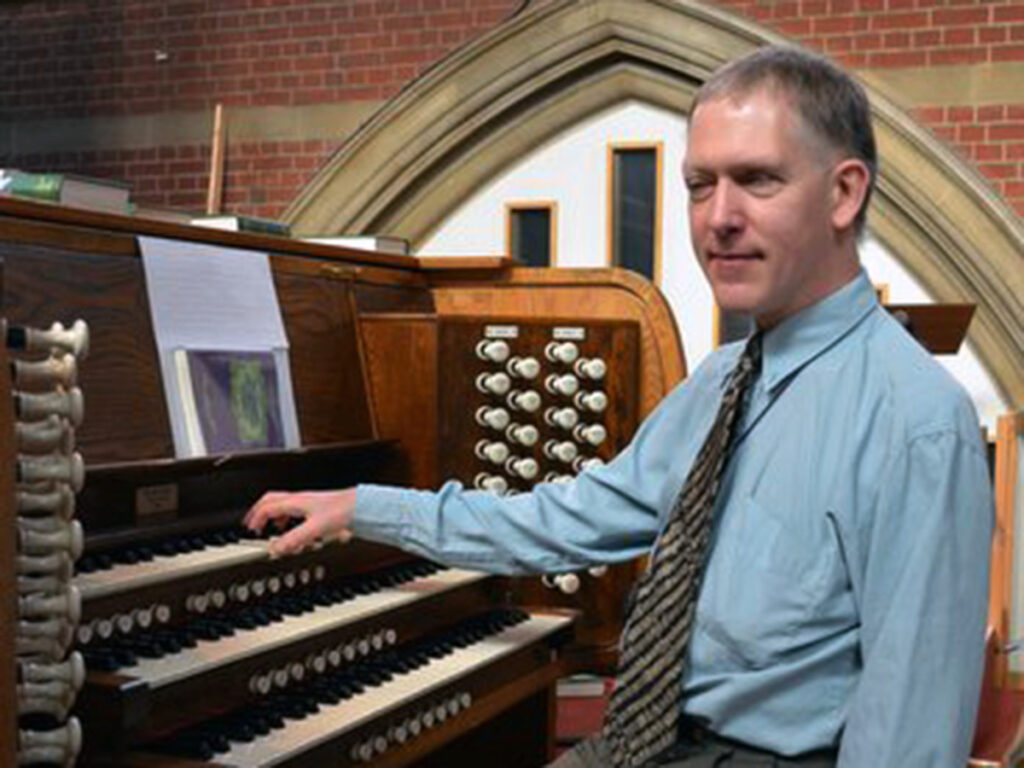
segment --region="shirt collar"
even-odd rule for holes
[[[785,319],[763,334],[763,355],[761,381],[766,389],[771,390],[844,336],[878,305],[878,298],[865,272],[862,268],[857,277],[822,300]]]

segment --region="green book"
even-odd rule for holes
[[[7,194],[53,202],[60,202],[61,189],[63,184],[63,175],[56,173],[31,173],[16,170],[12,171],[4,171],[0,181],[0,189]]]
[[[64,173],[29,172],[13,170],[0,170],[0,193],[60,204],[66,206],[126,215],[131,213],[130,188],[126,183],[112,180],[99,179]]]

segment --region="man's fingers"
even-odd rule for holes
[[[318,537],[313,527],[307,524],[303,524],[282,535],[271,540],[269,547],[269,552],[272,557],[276,557],[298,553],[316,541]]]
[[[267,493],[249,510],[242,522],[252,530],[261,531],[270,520],[285,517],[306,517],[306,511],[295,499],[296,494],[278,493]]]

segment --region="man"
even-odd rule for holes
[[[678,593],[694,589],[695,612],[685,607],[680,657],[641,685],[669,689],[671,734],[652,752],[633,749],[652,723],[623,715],[635,695],[626,692],[603,735],[560,760],[560,766],[641,765],[837,765],[849,768],[965,765],[973,730],[981,670],[992,512],[986,465],[975,413],[966,395],[883,310],[859,265],[856,244],[875,176],[875,151],[866,96],[853,80],[822,58],[791,49],[767,47],[718,71],[699,92],[691,111],[685,168],[693,244],[720,308],[753,313],[759,330],[751,344],[726,346],[712,354],[643,424],[630,446],[607,466],[586,471],[571,485],[540,485],[530,494],[503,499],[448,483],[437,494],[371,486],[328,493],[268,494],[251,509],[246,522],[257,529],[277,516],[305,517],[305,523],[275,541],[277,553],[293,552],[320,538],[357,535],[398,545],[450,564],[501,572],[567,571],[653,552],[656,564],[676,518],[694,504],[710,503],[709,548],[696,551],[704,567]],[[722,478],[690,494],[731,392],[741,401],[716,470]],[[627,627],[623,666],[632,641]]]

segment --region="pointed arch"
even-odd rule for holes
[[[284,216],[298,234],[389,233],[420,243],[467,198],[531,150],[589,116],[630,99],[685,112],[699,86],[717,66],[760,45],[786,41],[748,21],[688,0],[552,0],[518,15],[445,59],[376,112],[342,147],[293,202]],[[1020,220],[971,168],[920,127],[889,98],[869,86],[882,165],[870,222],[871,230],[907,267],[938,301],[978,304],[970,336],[979,356],[1012,406],[1024,408],[1024,229]]]

